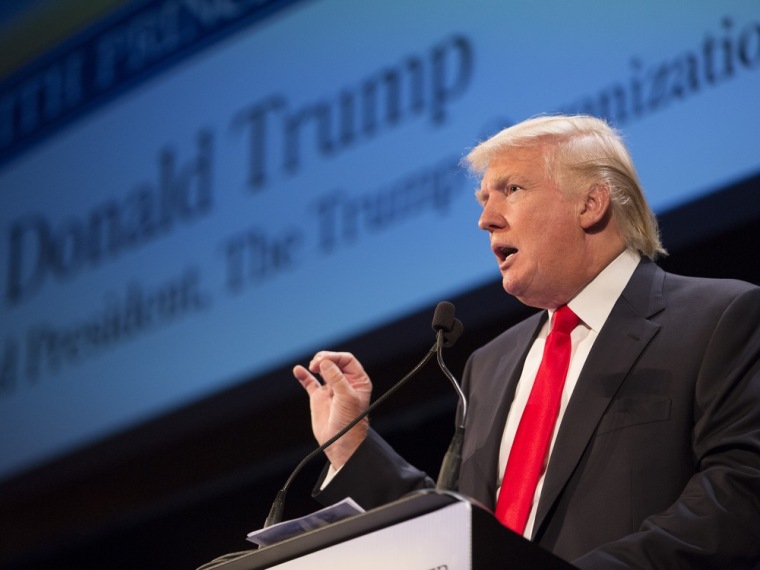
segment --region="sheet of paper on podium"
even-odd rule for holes
[[[347,498],[335,504],[300,518],[281,522],[266,528],[250,532],[247,536],[247,540],[260,546],[264,547],[315,529],[325,526],[329,524],[365,512],[352,498]]]

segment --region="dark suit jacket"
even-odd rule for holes
[[[642,261],[610,314],[587,359],[564,415],[547,471],[532,538],[543,547],[582,568],[760,568],[760,288],[737,281],[687,278],[668,274],[651,262]],[[507,415],[526,355],[546,316],[544,311],[518,324],[472,354],[466,367],[462,384],[469,402],[459,491],[492,508],[495,503],[498,451]],[[430,479],[400,458],[376,433],[371,435],[318,498],[326,503],[349,495],[369,509],[414,489],[431,485]]]

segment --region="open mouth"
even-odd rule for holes
[[[504,261],[512,255],[518,252],[517,248],[507,247],[501,247],[496,250],[497,255],[500,261]]]

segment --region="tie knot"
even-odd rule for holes
[[[558,308],[554,313],[553,320],[552,331],[556,331],[561,333],[570,334],[579,322],[579,317],[567,306],[565,305]]]

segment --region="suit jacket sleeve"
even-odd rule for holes
[[[692,355],[702,359],[695,385],[692,434],[695,469],[679,498],[667,509],[645,519],[638,532],[599,547],[573,562],[585,570],[636,568],[760,568],[760,290],[753,288],[738,296],[725,310],[703,354]]]
[[[365,509],[374,508],[395,500],[412,491],[435,486],[434,482],[423,472],[417,469],[404,460],[394,449],[374,431],[370,429],[365,440],[324,490],[319,490],[326,472],[326,466],[312,494],[321,504],[329,505],[339,501],[349,496]]]

